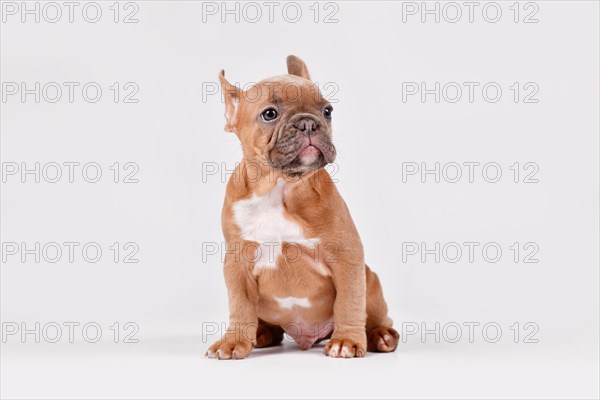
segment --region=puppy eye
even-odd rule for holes
[[[269,108],[262,112],[262,119],[265,121],[271,121],[277,118],[278,114],[276,109],[272,108]]]
[[[328,106],[324,108],[323,113],[324,117],[328,119],[331,119],[333,108],[330,106]]]

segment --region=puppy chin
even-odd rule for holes
[[[308,150],[303,154],[301,155],[302,151],[291,161],[285,164],[281,164],[276,162],[270,161],[272,167],[282,172],[286,175],[295,178],[299,178],[306,174],[324,167],[326,164],[323,154],[319,151]]]
[[[298,158],[302,166],[310,166],[317,162],[322,155],[321,151],[315,147],[311,145],[309,145],[300,152]]]
[[[300,155],[292,162],[281,169],[284,173],[293,177],[299,177],[306,174],[317,170],[323,167],[327,164],[322,153],[318,150],[314,155],[311,149],[306,154]]]

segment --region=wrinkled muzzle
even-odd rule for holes
[[[290,175],[298,175],[321,168],[335,160],[336,151],[331,139],[331,131],[329,124],[312,114],[308,113],[300,113],[294,115],[281,125],[275,132],[275,143],[267,155],[272,166]]]

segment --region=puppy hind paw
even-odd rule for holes
[[[392,352],[396,350],[399,340],[399,336],[398,332],[394,329],[390,327],[376,327],[369,331],[367,335],[367,347],[368,351],[373,352]]]
[[[283,336],[284,332],[282,328],[274,325],[260,323],[257,332],[257,336],[256,340],[257,342],[256,347],[259,348],[269,347],[279,345],[283,340]]]

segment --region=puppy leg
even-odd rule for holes
[[[360,258],[355,254],[351,257],[346,258],[345,254],[340,253],[338,262],[331,264],[332,277],[336,292],[336,296],[334,304],[334,328],[331,338],[324,348],[323,353],[328,356],[336,358],[343,358],[364,357],[367,350],[367,339],[365,330],[366,318],[365,264],[351,263],[352,259]]]
[[[274,325],[268,323],[264,321],[259,319],[259,323],[257,331],[257,342],[256,347],[259,348],[269,347],[279,345],[283,341],[284,331],[281,327]]]
[[[252,265],[246,262],[241,262],[235,254],[227,253],[225,259],[224,272],[229,301],[230,315],[228,327],[225,336],[210,347],[206,353],[209,358],[228,359],[239,359],[246,358],[257,343],[256,335],[258,326],[257,308],[258,304],[258,288],[256,280],[251,273]]]
[[[392,328],[392,321],[388,316],[387,304],[384,299],[382,289],[377,275],[366,266],[367,305],[367,322],[366,326],[367,338],[367,350],[371,352],[391,352],[395,351],[399,340],[399,335],[397,331]]]

